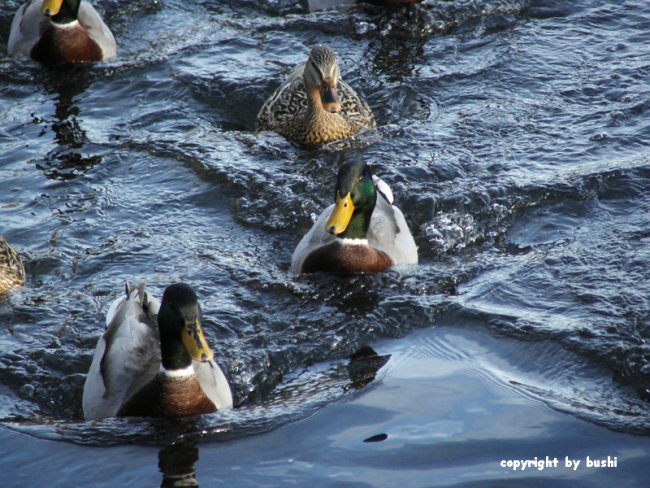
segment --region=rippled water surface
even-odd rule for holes
[[[167,459],[223,459],[232,471],[217,471],[214,464],[198,481],[279,485],[395,486],[386,472],[398,472],[402,484],[414,487],[517,478],[497,464],[502,457],[588,455],[581,445],[594,446],[596,456],[619,455],[618,471],[584,471],[521,481],[599,484],[610,474],[631,487],[647,476],[642,459],[650,454],[650,268],[650,3],[643,1],[426,1],[412,8],[388,10],[366,5],[309,12],[295,1],[94,1],[120,45],[118,58],[87,67],[46,69],[28,60],[0,58],[0,232],[25,259],[28,283],[0,300],[0,452],[17,485],[25,486],[27,458],[15,452],[35,450],[66,487],[71,479],[102,486],[120,466],[132,466],[117,481],[147,485],[160,483],[157,464]],[[80,403],[83,384],[109,303],[120,294],[125,281],[144,281],[157,297],[170,282],[185,280],[196,288],[206,319],[205,332],[232,384],[239,408],[182,422],[123,420],[83,423]],[[331,198],[338,165],[353,158],[365,160],[389,183],[419,245],[420,265],[403,273],[348,277],[292,277],[288,271],[293,248]],[[377,119],[378,130],[310,151],[296,146],[273,133],[253,133],[256,112],[286,74],[320,41],[336,50],[344,79],[365,96]],[[0,43],[5,47],[13,14],[21,2],[10,0],[0,15]],[[382,361],[351,361],[349,356],[368,344],[380,351]],[[103,469],[84,471],[105,456]],[[329,457],[306,459],[321,448]]]

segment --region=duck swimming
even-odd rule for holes
[[[112,33],[93,6],[87,0],[30,0],[19,8],[13,19],[8,44],[8,54],[12,56],[29,56],[36,60],[45,64],[86,62],[107,59],[115,56],[117,52],[116,42]]]
[[[219,365],[213,361],[213,354],[206,341],[201,328],[202,313],[195,292],[189,285],[180,283],[167,286],[160,303],[146,292],[143,284],[132,290],[127,284],[125,295],[113,302],[107,314],[107,329],[99,340],[84,386],[82,403],[85,420],[91,420],[116,416],[138,416],[171,417],[212,412],[233,406],[233,400],[230,387]]]
[[[292,141],[305,145],[317,145],[339,139],[350,137],[363,129],[375,127],[375,123],[372,111],[364,100],[346,83],[340,79],[340,71],[334,51],[328,46],[319,44],[313,48],[307,61],[296,68],[264,104],[257,115],[256,130],[270,130],[275,131]]]
[[[0,235],[0,294],[1,294],[15,287],[25,285],[25,272],[23,264],[18,254],[12,246]]]
[[[418,262],[417,247],[402,213],[396,206],[392,205],[392,194],[386,184],[378,178],[373,176],[368,166],[364,162],[357,161],[343,164],[338,173],[335,203],[323,211],[310,230],[301,240],[293,253],[290,271],[295,274],[318,272],[352,273],[357,272],[381,272],[394,265],[407,264],[414,264]]]

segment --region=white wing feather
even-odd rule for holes
[[[153,297],[147,300],[148,310],[143,309],[144,291],[143,286],[132,290],[129,297],[123,296],[112,303],[107,314],[108,328],[98,341],[92,363],[85,382],[82,401],[84,417],[88,420],[115,416],[120,407],[131,395],[145,384],[157,373],[160,363],[159,335],[155,319],[160,305]]]
[[[228,382],[223,372],[218,364],[211,360],[207,362],[202,362],[192,361],[193,367],[202,388],[207,397],[213,402],[218,409],[231,408],[233,405],[233,399],[231,390]]]
[[[32,48],[41,37],[42,24],[49,21],[48,18],[41,13],[41,1],[33,0],[24,4],[19,8],[14,17],[12,23],[7,48],[9,56],[29,56]]]
[[[89,2],[82,0],[79,8],[78,15],[79,22],[87,29],[89,35],[99,46],[102,51],[103,57],[105,59],[116,56],[117,52],[117,47],[115,39],[111,31],[93,6]]]

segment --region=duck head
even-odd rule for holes
[[[338,172],[337,185],[335,196],[335,207],[325,227],[329,233],[342,238],[359,239],[366,239],[370,223],[370,219],[376,203],[377,195],[370,168],[362,161],[356,161],[343,164]]]
[[[306,88],[309,94],[318,101],[324,110],[331,113],[336,113],[341,110],[341,106],[337,92],[337,87],[340,76],[340,70],[336,60],[334,51],[328,46],[319,44],[312,49],[304,70],[303,79]]]
[[[166,370],[182,369],[191,365],[191,360],[206,362],[213,359],[213,353],[207,343],[201,327],[202,313],[194,290],[187,284],[179,283],[168,286],[164,292],[158,315],[158,323],[160,334],[162,365]]]

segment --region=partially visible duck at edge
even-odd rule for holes
[[[0,295],[11,289],[25,284],[25,272],[23,264],[18,254],[12,246],[0,235]]]
[[[12,56],[28,56],[44,64],[71,63],[98,61],[114,57],[117,52],[116,42],[112,33],[94,7],[87,0],[30,0],[19,8],[13,19],[8,44],[8,54]]]
[[[365,101],[346,83],[342,80],[334,51],[328,46],[319,44],[313,48],[307,61],[297,66],[287,78],[264,104],[257,115],[256,130],[270,130],[275,131],[292,141],[305,145],[318,145],[339,139],[351,137],[361,130],[374,127],[375,121],[371,110]]]
[[[301,240],[293,253],[290,271],[295,274],[318,272],[352,273],[357,272],[381,272],[394,265],[414,264],[418,262],[417,247],[402,213],[396,206],[392,205],[393,198],[389,188],[383,181],[373,175],[365,163],[358,161],[343,164],[339,170],[335,195],[335,203],[322,212],[310,230]]]
[[[82,403],[85,420],[91,420],[117,416],[173,417],[214,412],[219,409],[230,408],[233,404],[231,389],[220,367],[213,359],[213,353],[206,341],[201,327],[202,315],[195,292],[189,285],[181,283],[167,286],[160,303],[146,292],[143,284],[132,290],[127,284],[126,294],[113,302],[106,316],[107,329],[99,340],[84,386]]]

